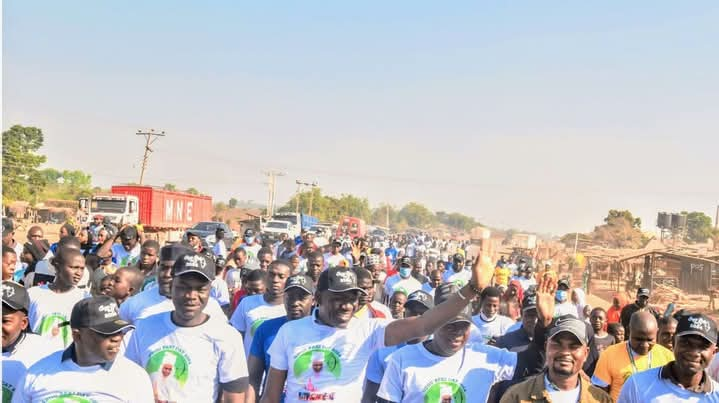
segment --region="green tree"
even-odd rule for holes
[[[437,222],[436,216],[428,208],[421,204],[415,202],[411,202],[404,206],[399,212],[399,216],[406,221],[410,227],[426,228]]]
[[[177,191],[176,185],[170,183],[166,183],[163,188],[164,190],[171,191]]]
[[[237,199],[233,197],[234,198],[230,198],[228,204],[229,204],[229,208],[233,208],[232,209],[236,208],[238,204],[238,200]]]
[[[681,213],[687,215],[687,240],[692,243],[702,243],[707,241],[712,235],[713,229],[711,217],[701,212],[687,212],[685,211]]]
[[[36,153],[43,146],[44,137],[41,129],[33,127],[24,127],[20,125],[14,125],[8,130],[3,132],[2,143],[2,172],[3,202],[18,200],[29,200],[31,196],[41,191],[45,184],[38,170],[39,166],[46,161],[46,157]]]
[[[609,223],[610,221],[614,221],[618,219],[622,219],[625,220],[631,224],[633,228],[641,228],[641,219],[638,217],[635,218],[631,212],[627,210],[615,210],[613,209],[609,211],[608,216],[604,220],[605,223]]]
[[[376,208],[372,210],[370,221],[373,225],[387,226],[387,217],[389,217],[389,224],[390,226],[398,221],[398,212],[395,208],[388,204],[382,204]]]
[[[192,187],[191,187],[187,189],[186,192],[187,193],[194,195],[200,195],[200,193],[196,188]]]

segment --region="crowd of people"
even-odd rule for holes
[[[638,288],[635,301],[628,304],[619,293],[607,307],[589,307],[583,290],[557,274],[548,262],[539,269],[519,255],[488,264],[480,249],[470,243],[437,238],[424,233],[396,234],[383,239],[337,238],[320,248],[309,231],[296,239],[263,242],[261,234],[248,229],[234,242],[218,230],[212,247],[190,231],[183,242],[162,245],[146,238],[141,226],[114,226],[100,216],[84,229],[63,224],[58,241],[51,244],[39,226],[30,227],[25,244],[15,241],[15,223],[4,217],[2,262],[3,324],[2,394],[4,402],[293,402],[320,401],[373,403],[382,402],[719,402],[718,364],[714,357],[718,337],[716,323],[704,314],[674,309],[659,310],[649,304],[651,289]]]

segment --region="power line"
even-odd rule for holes
[[[268,194],[267,207],[266,211],[268,216],[272,216],[274,212],[275,201],[276,187],[276,177],[280,176],[284,176],[287,174],[284,172],[269,170],[262,173],[268,177]]]
[[[149,157],[152,152],[150,145],[154,143],[158,137],[166,136],[164,131],[159,132],[155,132],[153,128],[148,131],[144,132],[140,130],[135,134],[139,136],[143,136],[146,138],[146,142],[144,154],[142,162],[140,177],[139,181],[139,185],[143,184],[144,175],[146,170]]]

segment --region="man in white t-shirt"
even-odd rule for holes
[[[162,247],[160,251],[160,259],[157,271],[157,286],[141,292],[129,298],[121,304],[119,314],[122,319],[135,325],[138,320],[160,313],[172,311],[174,307],[172,300],[172,268],[178,257],[191,252],[189,248],[181,244],[173,244]],[[213,320],[218,320],[222,322],[228,322],[225,315],[217,300],[211,297],[203,311],[210,316]]]
[[[243,402],[248,384],[248,374],[246,360],[240,341],[240,335],[228,324],[211,320],[203,310],[210,299],[211,282],[215,275],[215,266],[213,260],[204,255],[192,252],[178,257],[173,267],[172,299],[174,310],[151,316],[139,321],[126,349],[126,357],[144,367],[152,380],[156,400],[171,399],[179,403],[188,402]]]
[[[108,238],[97,251],[97,255],[101,256],[105,256],[110,249],[112,252],[112,262],[119,267],[135,265],[138,261],[140,256],[142,239],[141,235],[138,233],[137,228],[134,226],[127,226],[120,230],[114,238]],[[119,239],[120,243],[114,243]]]
[[[46,342],[57,350],[65,349],[72,342],[72,336],[69,328],[60,325],[67,321],[75,303],[91,296],[87,291],[77,287],[85,268],[85,260],[79,250],[65,247],[60,247],[57,254],[53,259],[56,269],[55,279],[52,283],[39,286],[31,287],[28,292],[30,302],[28,315],[32,332],[45,338]]]
[[[358,309],[354,316],[357,318],[374,318],[387,319],[392,318],[392,314],[390,310],[386,305],[374,300],[375,292],[375,285],[373,281],[372,273],[365,269],[361,268],[356,268],[355,270],[357,277],[358,287],[364,290],[364,293],[360,293],[358,301]]]
[[[346,257],[340,252],[342,245],[341,240],[336,239],[332,241],[330,252],[325,254],[324,257],[325,269],[332,267],[351,267],[350,263]]]
[[[471,309],[467,307],[435,332],[432,339],[402,348],[389,356],[387,368],[382,379],[377,396],[387,402],[483,402],[487,400],[492,384],[513,378],[518,354],[482,344],[468,344],[471,324]],[[440,306],[460,288],[454,284],[442,284],[435,292],[435,304]]]
[[[227,258],[227,248],[224,239],[225,233],[223,228],[219,227],[215,233],[215,243],[212,250],[215,257],[220,257]]]
[[[152,388],[147,376],[141,368],[118,353],[125,332],[133,326],[119,318],[115,301],[110,297],[104,295],[82,300],[73,307],[69,325],[72,329],[73,343],[66,350],[56,352],[40,360],[30,367],[24,377],[20,380],[11,402],[62,401],[103,401],[154,402]]]
[[[2,391],[3,401],[10,401],[19,381],[30,366],[41,359],[51,354],[55,351],[43,337],[28,332],[29,321],[27,317],[29,298],[26,289],[21,285],[12,281],[2,281],[2,346],[3,350],[2,357]]]
[[[477,260],[473,268],[474,275],[472,283],[453,295],[440,307],[435,307],[419,317],[392,321],[377,319],[370,320],[354,318],[359,294],[364,292],[358,285],[354,271],[342,268],[329,269],[321,273],[318,283],[319,306],[311,316],[283,324],[270,348],[271,366],[262,403],[277,403],[286,389],[285,402],[290,403],[323,399],[344,402],[356,401],[361,397],[366,367],[372,353],[382,347],[394,345],[432,333],[467,306],[471,298],[479,293],[478,289],[489,284],[492,273],[484,273]]]
[[[464,257],[460,254],[455,254],[453,258],[453,264],[451,270],[446,270],[443,275],[443,283],[454,283],[461,287],[468,282],[471,277],[471,271],[465,269],[464,263],[465,261]]]
[[[274,261],[268,267],[265,286],[265,293],[244,297],[230,318],[230,324],[242,334],[244,342],[245,355],[249,355],[249,350],[251,346],[255,331],[264,321],[287,315],[284,304],[284,289],[287,278],[290,276],[291,269],[287,263],[283,261]]]
[[[700,314],[688,314],[680,317],[677,324],[674,347],[674,354],[675,360],[659,368],[654,368],[634,374],[623,384],[617,403],[692,402],[719,402],[719,383],[712,379],[707,369],[716,351],[718,333],[716,323],[706,315]]]
[[[486,287],[482,292],[480,299],[480,313],[472,318],[474,323],[479,329],[486,343],[490,340],[504,335],[517,322],[506,316],[499,314],[501,291],[495,287]]]
[[[406,256],[400,259],[399,264],[399,269],[398,273],[390,277],[385,280],[385,297],[388,303],[389,300],[396,291],[401,291],[408,295],[418,290],[422,290],[422,284],[412,276],[412,260]]]

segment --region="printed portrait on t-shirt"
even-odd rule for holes
[[[305,384],[305,390],[308,392],[317,392],[322,382],[332,381],[339,378],[341,374],[341,365],[338,354],[330,349],[322,348],[312,348],[303,352],[295,359],[294,366],[294,373],[296,377],[302,379]]]
[[[467,403],[466,393],[463,387],[459,384],[450,380],[443,380],[439,381],[435,380],[426,387],[424,393],[424,402],[429,403]]]
[[[175,403],[181,400],[184,395],[183,389],[189,375],[189,361],[183,353],[174,349],[166,347],[151,354],[146,366],[146,370],[150,376],[156,403]]]

